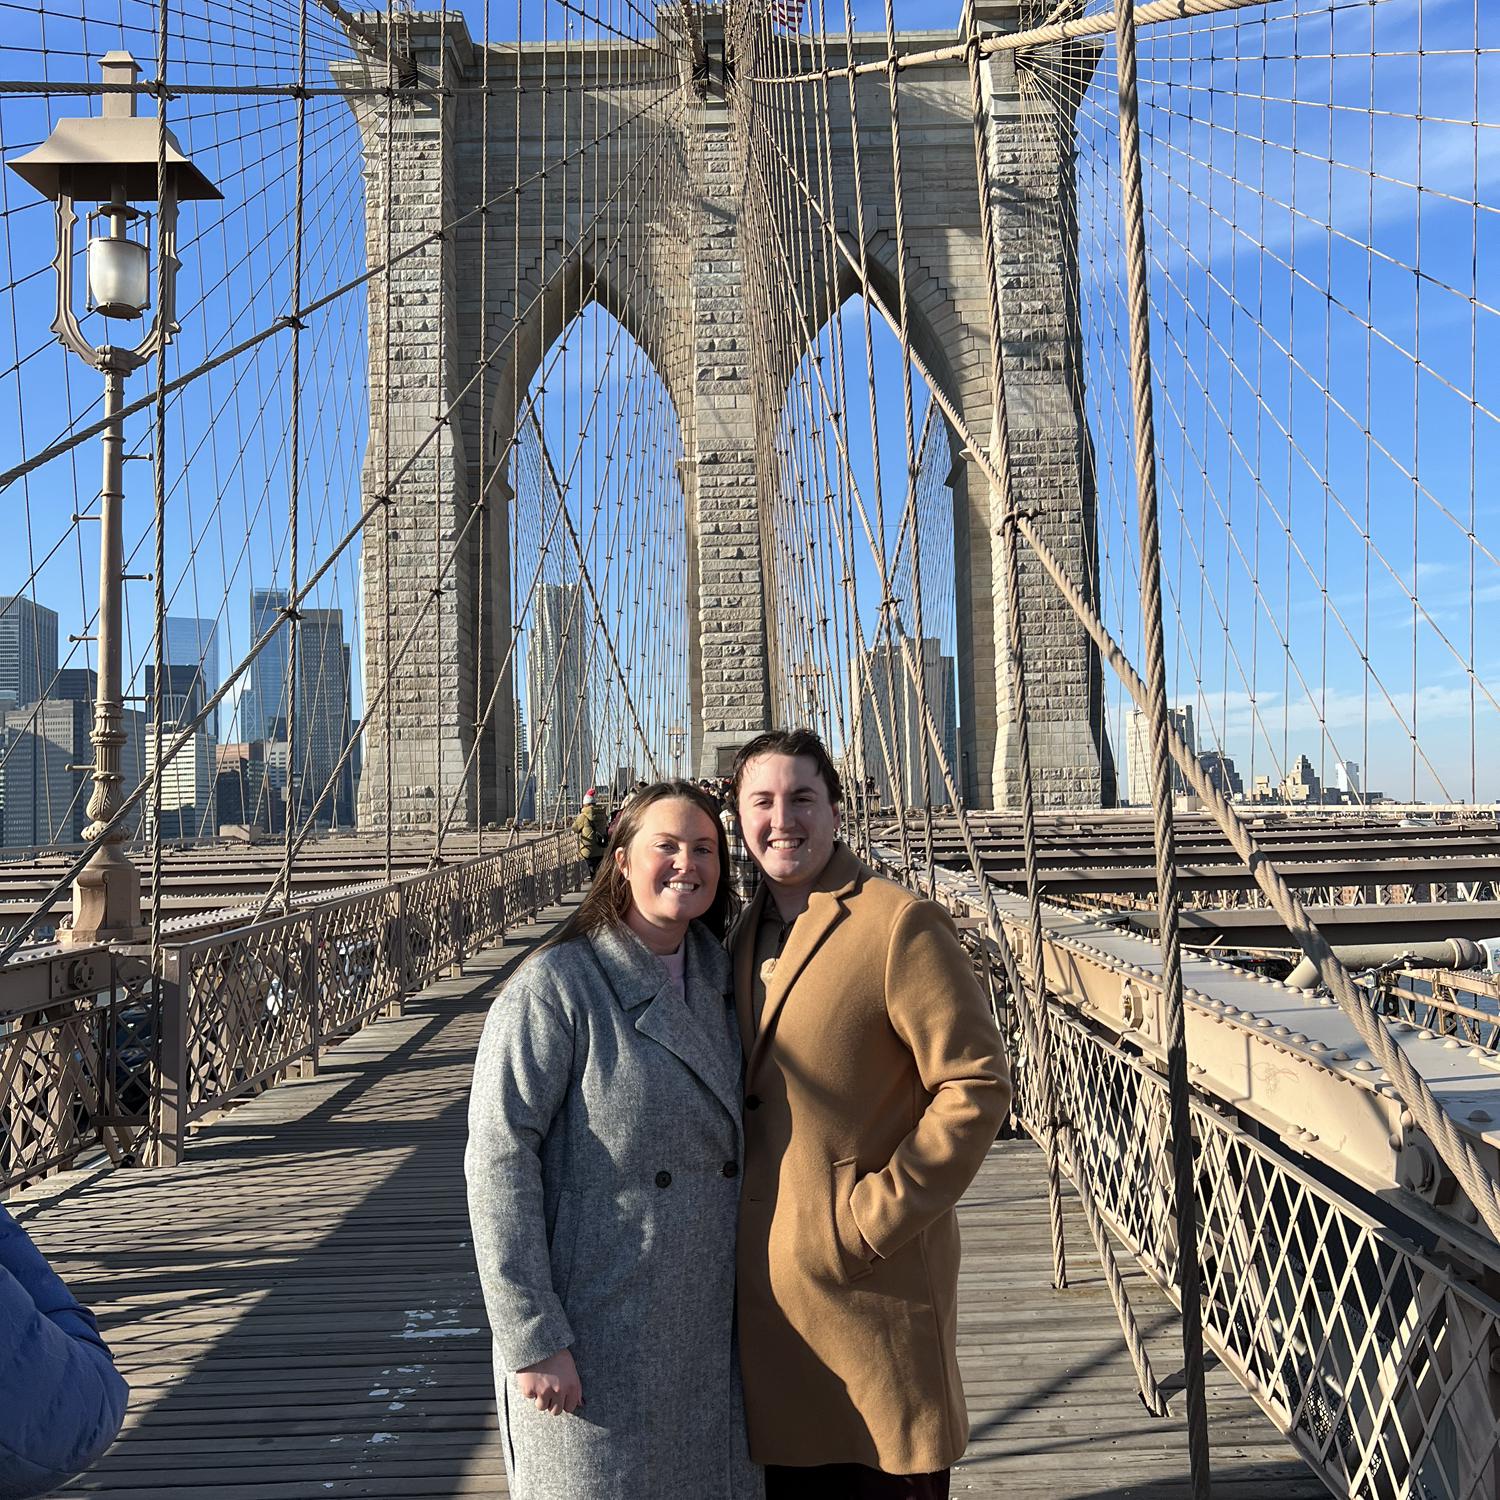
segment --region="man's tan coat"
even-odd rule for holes
[[[968,1419],[955,1356],[959,1238],[954,1205],[976,1173],[1009,1104],[1010,1084],[998,1031],[946,912],[873,873],[839,843],[771,976],[758,1030],[753,1021],[751,965],[766,892],[763,885],[730,937],[746,1068],[745,1169],[738,1248],[738,1324],[752,1455],[763,1464],[860,1463],[895,1474],[950,1468],[968,1444]]]

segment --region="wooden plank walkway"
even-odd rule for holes
[[[470,1064],[493,987],[544,928],[531,928],[413,1000],[403,1018],[378,1024],[331,1052],[320,1077],[283,1084],[202,1131],[182,1169],[67,1173],[11,1204],[69,1283],[97,1310],[134,1392],[125,1434],[96,1469],[59,1493],[131,1500],[313,1500],[317,1497],[499,1496],[506,1490],[493,1410],[488,1341],[468,1237],[461,1164]],[[1070,1226],[1076,1286],[1061,1295],[1050,1290],[1042,1153],[1022,1142],[998,1145],[964,1204],[965,1264],[961,1340],[975,1439],[954,1481],[954,1494],[1010,1500],[1144,1500],[1187,1495],[1185,1434],[1180,1416],[1155,1421],[1145,1416],[1081,1222]],[[1217,1500],[1297,1500],[1325,1492],[1227,1375],[1216,1370],[1211,1386]],[[1170,1311],[1140,1275],[1131,1277],[1160,1371],[1179,1368]]]

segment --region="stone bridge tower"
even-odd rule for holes
[[[508,455],[533,377],[570,322],[592,300],[616,317],[660,371],[677,411],[684,453],[693,768],[711,775],[775,714],[760,524],[769,478],[759,473],[750,352],[749,220],[723,16],[700,5],[709,70],[695,78],[677,7],[660,7],[662,47],[526,43],[481,49],[456,13],[404,19],[402,41],[423,80],[446,88],[399,100],[389,129],[378,77],[354,63],[336,69],[364,131],[369,263],[396,256],[388,295],[376,278],[370,292],[370,436],[364,472],[365,505],[390,497],[365,534],[366,683],[382,681],[387,644],[416,632],[391,685],[396,823],[430,828],[436,800],[459,798],[455,825],[491,822],[514,812]],[[1091,454],[1081,410],[1067,152],[1072,120],[1054,133],[1063,147],[1039,153],[1034,122],[1023,122],[1014,65],[1004,53],[984,63],[994,188],[1004,246],[1011,439],[1021,494],[1081,578],[1096,576]],[[962,61],[909,73],[902,81],[907,278],[913,347],[977,435],[990,438],[989,333],[968,74]],[[970,806],[1010,805],[1016,797],[1015,748],[1008,720],[995,506],[981,468],[953,445],[962,781]],[[1033,757],[1046,803],[1089,807],[1114,799],[1097,657],[1038,569],[1021,580],[1038,648],[1030,663]],[[865,247],[871,283],[894,307],[897,276],[885,77],[859,80]],[[850,120],[807,123],[830,132],[837,225],[847,242],[856,235]],[[383,710],[366,727],[361,818],[369,826],[385,816]],[[805,305],[825,320],[858,288],[853,274],[823,275],[821,263],[803,268]],[[976,0],[980,24],[1015,29],[1021,0]],[[438,579],[433,536],[458,544],[455,566]],[[884,57],[884,37],[855,38],[857,61]],[[902,36],[901,50],[954,40],[947,31]]]

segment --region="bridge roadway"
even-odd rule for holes
[[[460,1164],[471,1061],[489,998],[544,927],[531,926],[410,1001],[403,1016],[360,1031],[327,1055],[319,1076],[284,1083],[201,1129],[180,1169],[68,1172],[25,1192],[11,1205],[77,1292],[96,1309],[134,1391],[126,1431],[98,1467],[59,1493],[131,1500],[300,1500],[328,1496],[498,1496],[506,1490],[492,1404],[487,1336],[468,1237]],[[1188,1494],[1186,1436],[1178,1397],[1171,1417],[1155,1421],[1141,1407],[1112,1312],[1078,1215],[1071,1225],[1072,1287],[1051,1290],[1042,1154],[1027,1141],[998,1143],[961,1209],[965,1244],[960,1346],[975,1432],[970,1452],[955,1476],[954,1494],[1022,1500],[1167,1500]],[[1326,1493],[1229,1374],[1215,1367],[1209,1384],[1217,1500],[1298,1500]],[[1181,1367],[1174,1315],[1153,1284],[1132,1269],[1131,1289],[1160,1372]]]

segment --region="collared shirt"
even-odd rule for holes
[[[763,905],[755,937],[751,978],[752,1012],[756,1030],[760,1027],[765,1002],[767,981],[784,951],[796,918],[787,921],[782,918],[773,896],[768,889]]]

